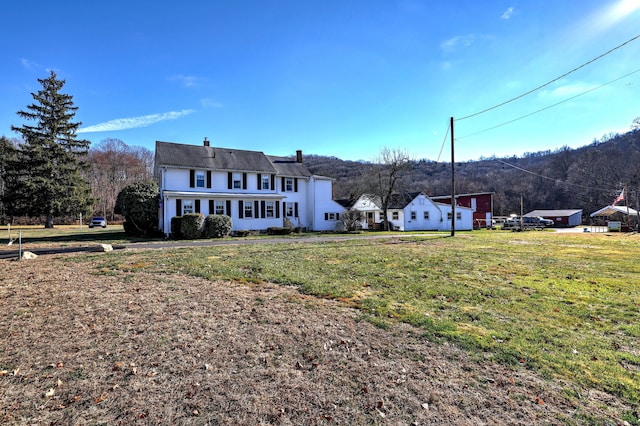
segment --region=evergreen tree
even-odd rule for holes
[[[2,135],[0,138],[0,223],[4,223],[8,212],[7,207],[8,195],[7,186],[10,186],[11,179],[9,173],[11,167],[15,162],[16,151],[15,148],[9,139]]]
[[[92,202],[89,185],[82,175],[87,169],[86,160],[90,144],[88,140],[78,140],[76,132],[81,123],[72,121],[77,109],[72,100],[72,96],[60,92],[66,81],[57,79],[56,73],[52,71],[47,79],[38,79],[43,89],[32,95],[35,102],[27,107],[27,111],[19,111],[18,115],[24,119],[35,122],[35,125],[12,126],[12,130],[22,134],[23,141],[18,148],[18,157],[21,164],[17,186],[13,190],[14,202],[21,207],[19,213],[31,216],[45,215],[45,228],[53,228],[53,217],[89,213]]]

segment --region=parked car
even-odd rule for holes
[[[523,224],[526,225],[541,226],[546,227],[550,227],[554,225],[554,221],[549,219],[542,218],[542,217],[537,216],[525,217],[527,216],[523,217]]]
[[[89,228],[98,227],[106,228],[107,224],[106,220],[104,217],[100,216],[94,216],[89,223]]]

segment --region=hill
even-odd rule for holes
[[[538,209],[582,209],[585,215],[611,203],[626,184],[630,195],[626,197],[632,207],[637,205],[640,176],[640,128],[627,133],[610,135],[600,140],[594,140],[590,145],[575,149],[566,146],[554,151],[527,153],[520,157],[494,157],[460,163],[456,163],[456,193],[494,192],[494,215],[506,215],[520,211],[520,196],[523,195],[524,211]],[[334,198],[346,198],[360,193],[359,189],[373,165],[367,162],[342,160],[336,157],[307,155],[303,162],[313,173],[334,178]],[[451,194],[451,163],[421,159],[412,161],[411,169],[402,179],[402,189],[406,191],[422,191],[431,196]]]

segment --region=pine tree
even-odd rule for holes
[[[53,228],[53,218],[58,216],[86,214],[92,203],[88,181],[83,178],[83,172],[87,170],[86,160],[90,144],[88,140],[78,140],[76,132],[81,123],[72,121],[78,108],[73,104],[72,96],[60,92],[66,81],[57,79],[56,73],[52,71],[47,79],[38,79],[43,89],[32,95],[35,102],[27,107],[27,111],[21,111],[17,113],[21,118],[35,122],[35,125],[12,126],[12,130],[22,134],[23,141],[18,150],[21,167],[19,173],[19,185],[14,188],[15,202],[26,210],[20,213],[32,216],[46,216],[45,228]]]

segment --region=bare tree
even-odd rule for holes
[[[153,153],[149,150],[141,147],[130,147],[121,140],[108,138],[102,141],[94,148],[89,151],[89,162],[91,166],[89,174],[93,195],[96,200],[95,210],[113,220],[116,200],[120,191],[127,186],[137,182],[146,182],[152,178]]]
[[[399,183],[404,174],[411,168],[412,160],[406,151],[398,149],[392,149],[385,147],[381,150],[380,156],[375,164],[372,164],[372,170],[369,174],[369,192],[380,201],[383,212],[383,222],[384,230],[389,230],[388,211],[389,206],[392,196],[395,192],[402,192]]]

